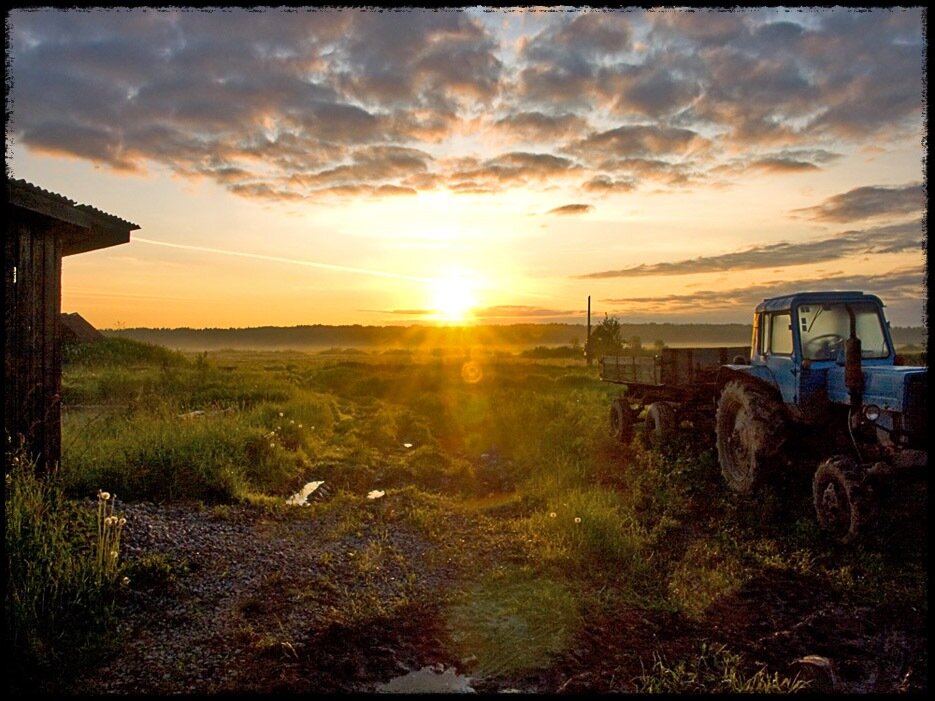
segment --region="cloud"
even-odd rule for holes
[[[498,305],[475,309],[472,316],[481,319],[508,318],[542,318],[579,317],[586,312],[582,310],[560,310],[522,305]]]
[[[594,208],[589,204],[569,204],[554,208],[548,211],[548,214],[563,215],[575,215],[588,213]]]
[[[785,149],[777,152],[767,153],[750,153],[709,169],[710,174],[738,176],[747,173],[760,173],[773,175],[794,174],[819,170],[824,164],[832,162],[840,158],[840,154],[822,149]]]
[[[651,264],[644,264],[613,270],[609,270],[576,276],[581,279],[591,279],[692,274],[783,267],[801,265],[839,259],[852,255],[875,253],[892,253],[921,249],[924,227],[921,220],[909,223],[878,227],[862,230],[849,230],[828,238],[799,242],[782,242],[755,246],[742,250],[718,255]]]
[[[323,185],[348,184],[359,184],[397,180],[425,173],[432,158],[428,153],[417,149],[378,145],[359,148],[349,153],[352,163],[305,175],[294,175],[291,180],[302,185],[311,187]],[[392,187],[392,185],[384,183],[383,187]]]
[[[639,314],[646,313],[711,312],[709,311],[748,309],[752,313],[754,306],[764,299],[803,291],[844,290],[859,290],[879,295],[888,306],[918,304],[924,285],[923,270],[920,266],[894,270],[876,275],[831,275],[818,280],[812,278],[791,280],[724,290],[703,290],[665,295],[602,299],[604,303],[615,305],[615,313]]]
[[[600,65],[607,60],[617,58],[631,47],[631,22],[626,13],[590,11],[574,15],[570,20],[559,17],[529,40],[523,42],[519,56],[520,68],[516,81],[517,92],[527,104],[566,108],[585,107],[596,98],[606,103],[611,99],[599,80]]]
[[[636,189],[636,183],[632,180],[616,180],[604,175],[598,175],[583,184],[582,189],[588,192],[605,194],[615,192],[628,192]]]
[[[12,132],[17,140],[34,149],[82,158],[123,170],[145,170],[151,162],[166,165],[182,176],[212,178],[238,195],[281,199],[355,191],[363,195],[392,193],[394,187],[413,190],[405,181],[431,167],[429,154],[416,155],[407,162],[384,154],[365,162],[360,147],[405,148],[442,141],[463,119],[497,94],[501,69],[494,36],[467,13],[418,11],[390,13],[337,10],[268,10],[253,12],[236,8],[227,12],[134,9],[126,12],[43,10],[14,12],[11,22]]]
[[[635,185],[638,181],[648,181],[657,182],[669,185],[686,185],[702,179],[702,173],[695,169],[694,163],[689,160],[681,162],[671,162],[659,159],[645,158],[624,158],[620,159],[610,159],[602,161],[596,166],[597,170],[604,171],[603,175],[594,177],[610,180],[606,173],[623,174],[628,176],[627,180]]]
[[[551,181],[557,178],[568,177],[580,172],[580,166],[570,159],[545,153],[515,152],[508,152],[483,161],[471,158],[461,159],[451,164],[452,168],[447,177],[448,186],[455,191],[494,191],[502,185],[520,185],[532,182]]]
[[[438,310],[434,309],[426,309],[415,308],[411,309],[403,309],[381,310],[366,309],[361,311],[385,314],[412,316],[430,316],[438,314]]]
[[[494,305],[496,306],[480,307],[471,310],[471,316],[477,319],[541,319],[545,318],[554,319],[570,317],[579,318],[587,312],[583,310],[561,310],[525,305]],[[435,316],[439,314],[439,309],[412,308],[410,309],[391,309],[381,310],[367,309],[363,311],[399,316],[424,317]]]
[[[816,221],[848,222],[875,218],[917,214],[925,207],[925,195],[921,184],[908,184],[901,187],[861,187],[830,197],[817,206],[793,210],[794,213]]]
[[[922,133],[924,40],[922,8],[873,9],[823,8],[780,12],[768,7],[728,12],[709,10],[521,12],[515,35],[476,10],[382,12],[351,8],[206,11],[177,9],[79,10],[12,10],[8,20],[11,116],[7,139],[35,150],[87,160],[127,172],[166,167],[182,177],[209,178],[240,195],[315,199],[354,192],[365,198],[392,187],[490,193],[513,187],[553,187],[557,179],[571,178],[582,190],[610,196],[653,184],[688,186],[748,172],[792,176],[821,168],[830,143],[842,152]],[[420,152],[409,160],[384,154],[362,161],[366,147],[411,149]],[[489,136],[520,145],[497,157],[483,151]]]
[[[505,134],[518,141],[537,142],[551,142],[565,139],[584,132],[588,131],[587,120],[580,116],[569,113],[565,113],[558,115],[550,115],[537,111],[513,113],[503,117],[494,123],[494,129]]]
[[[703,148],[709,144],[708,140],[695,132],[687,129],[676,128],[647,124],[642,125],[627,125],[606,131],[593,133],[584,138],[571,142],[563,151],[591,162],[605,162],[610,158],[624,159],[631,158],[650,158],[666,155],[684,156]]]

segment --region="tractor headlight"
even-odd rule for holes
[[[881,414],[881,410],[878,406],[874,405],[866,405],[863,409],[863,414],[865,419],[871,422],[875,422],[879,419]]]

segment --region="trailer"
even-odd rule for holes
[[[718,372],[723,365],[749,362],[749,346],[733,347],[691,348],[665,348],[653,355],[635,355],[605,356],[600,359],[600,380],[622,385],[622,394],[611,403],[610,422],[612,434],[622,442],[630,442],[638,428],[645,439],[659,438],[676,430],[685,421],[690,422],[694,428],[714,432],[714,415],[718,391]],[[640,417],[645,408],[645,417],[641,422]]]

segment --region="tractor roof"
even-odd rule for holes
[[[795,304],[819,304],[849,302],[873,302],[883,306],[882,302],[876,295],[866,294],[860,291],[823,291],[821,292],[803,292],[766,299],[756,307],[756,312],[789,310]]]

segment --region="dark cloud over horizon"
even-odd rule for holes
[[[804,291],[860,290],[880,296],[887,306],[902,310],[916,308],[924,288],[924,272],[922,267],[908,267],[889,271],[875,275],[851,275],[835,273],[824,276],[820,279],[807,278],[762,284],[724,290],[693,290],[687,293],[623,298],[607,298],[600,301],[615,306],[614,313],[664,313],[695,312],[701,313],[724,310],[748,310],[752,314],[754,306],[764,299]]]
[[[924,227],[921,220],[907,223],[856,230],[848,230],[832,236],[820,239],[759,245],[728,253],[669,262],[638,265],[620,269],[603,271],[575,276],[581,279],[617,278],[691,274],[785,267],[829,261],[859,254],[894,253],[922,249]]]
[[[793,213],[817,221],[840,222],[850,222],[873,218],[914,215],[922,211],[925,205],[925,195],[921,184],[911,184],[900,187],[878,187],[868,186],[858,188],[830,197],[822,203],[816,206],[794,210]]]
[[[491,193],[512,187],[546,188],[560,181],[605,197],[646,187],[691,185],[748,172],[791,176],[820,169],[842,145],[873,145],[917,131],[922,105],[923,39],[921,9],[777,11],[587,11],[538,13],[536,29],[510,40],[477,12],[408,10],[403,12],[321,9],[251,11],[235,8],[221,12],[174,9],[90,10],[13,10],[8,16],[11,116],[7,138],[37,151],[73,156],[124,171],[142,172],[156,164],[185,177],[207,177],[241,196],[280,200],[391,196],[441,188],[456,192]],[[909,211],[889,193],[867,193],[861,201],[830,202],[803,215],[840,222],[864,212]],[[458,135],[494,136],[507,143],[500,152],[450,151]]]
[[[583,214],[590,212],[593,208],[593,205],[587,204],[576,203],[560,206],[552,209],[547,212],[548,214],[565,216]]]

